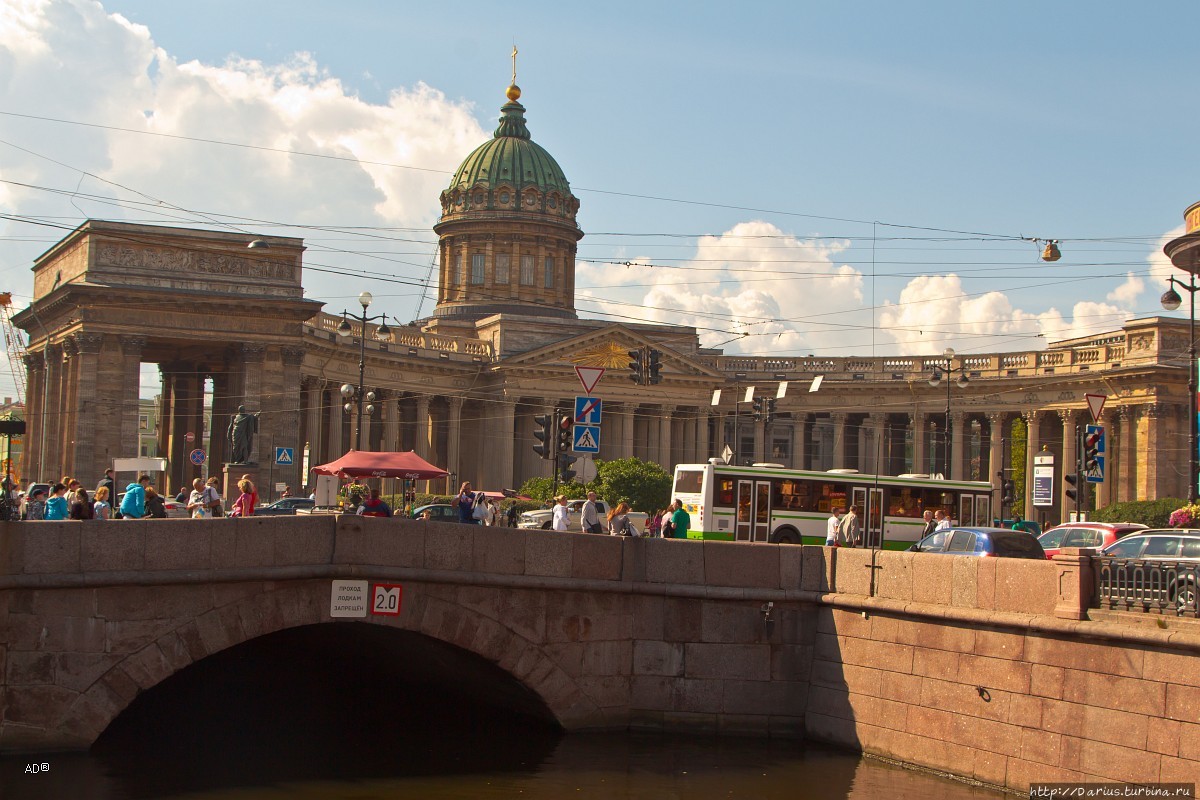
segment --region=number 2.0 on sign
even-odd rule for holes
[[[372,615],[389,615],[396,616],[400,614],[402,595],[402,585],[394,584],[373,584]]]

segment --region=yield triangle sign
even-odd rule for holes
[[[575,370],[582,386],[589,395],[605,372],[605,368],[599,367],[594,367],[576,366]]]
[[[1100,394],[1086,394],[1085,396],[1088,406],[1090,412],[1094,422],[1099,424],[1101,414],[1108,396]]]

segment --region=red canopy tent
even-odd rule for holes
[[[373,477],[400,478],[410,480],[430,480],[446,477],[449,473],[429,463],[412,451],[402,452],[379,452],[351,450],[337,460],[313,468],[313,473],[346,477]]]

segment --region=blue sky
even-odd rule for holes
[[[200,212],[227,214],[230,227],[306,237],[309,262],[352,271],[354,277],[306,275],[308,293],[338,313],[365,287],[402,322],[430,311],[410,286],[372,282],[372,278],[424,279],[432,264],[438,192],[462,157],[491,134],[509,77],[513,42],[531,133],[560,162],[580,200],[579,309],[584,316],[651,319],[697,325],[710,345],[746,334],[728,351],[841,355],[1035,349],[1057,339],[1115,328],[1123,318],[1156,314],[1168,269],[1157,252],[1200,192],[1190,151],[1198,114],[1187,100],[1194,64],[1176,32],[1200,26],[1196,3],[932,3],[563,3],[209,2],[10,0],[0,12],[0,180],[0,202],[12,213],[71,226],[88,216],[200,225]],[[2,223],[0,275],[22,306],[31,292],[30,263],[60,232],[28,221]],[[340,156],[392,167],[324,160],[146,135],[160,133]],[[1037,261],[1038,246],[1019,236],[1061,239],[1065,258],[1054,266]],[[288,224],[389,229],[385,243],[344,232],[289,229]],[[133,190],[188,212],[130,206]],[[247,217],[282,224],[255,227]]]

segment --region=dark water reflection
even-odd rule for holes
[[[489,798],[558,799],[567,797],[624,800],[728,800],[732,798],[796,800],[932,800],[999,799],[1006,795],[809,744],[742,739],[687,737],[659,734],[565,735],[540,762],[497,765],[497,752],[470,746],[438,770],[411,773],[413,759],[393,759],[394,773],[380,770],[390,760],[377,758],[297,760],[286,754],[275,755],[270,764],[228,756],[204,755],[188,766],[149,758],[58,754],[40,757],[7,758],[0,763],[0,797],[10,800],[85,798],[100,800],[176,797],[212,800],[342,800]],[[49,762],[50,773],[30,776],[22,771],[27,762]],[[511,754],[522,749],[508,744],[495,749]],[[264,767],[275,776],[264,781]]]

